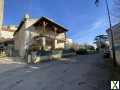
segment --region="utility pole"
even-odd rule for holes
[[[111,28],[109,28],[111,36],[111,41],[112,49],[113,61],[113,65],[116,66],[117,66],[116,59],[116,54],[114,44],[114,38],[113,34],[112,27],[111,19],[110,12],[108,4],[108,1],[106,0],[105,1],[107,13],[108,14],[109,26]]]

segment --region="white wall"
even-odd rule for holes
[[[56,48],[63,48],[63,50],[65,45],[64,42],[62,43],[63,42],[59,43],[57,42],[55,49]]]
[[[56,38],[59,39],[65,39],[65,33],[61,33],[57,35]]]
[[[14,32],[6,30],[5,32],[5,30],[3,31],[4,30],[0,31],[1,36],[0,37],[3,38],[8,39],[6,38],[11,38],[12,40]]]
[[[19,32],[16,33],[15,38],[15,49],[19,51],[19,54],[22,58],[24,56],[25,52],[25,35],[26,37],[25,28],[24,30],[25,25],[23,25],[19,31]]]
[[[27,41],[28,43],[30,33],[28,31],[27,33],[27,28],[30,29],[29,27],[35,22],[38,20],[32,19],[27,19],[24,24],[19,31],[19,32],[16,33],[15,38],[15,49],[19,51],[19,54],[22,58],[25,54],[25,53],[27,46]]]

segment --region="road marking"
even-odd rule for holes
[[[33,72],[29,70],[28,70],[25,72]]]
[[[39,69],[41,67],[31,66],[30,67],[30,68],[35,69]]]

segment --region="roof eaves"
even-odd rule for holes
[[[17,29],[14,33],[14,37],[16,33],[19,32],[20,29],[25,22],[26,19],[25,19],[21,21]]]
[[[59,27],[65,30],[66,31],[70,31],[64,27],[64,26],[57,23],[51,19],[50,19],[47,17],[42,17],[39,19],[45,19],[53,23]]]

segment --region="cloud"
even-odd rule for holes
[[[95,22],[94,22],[89,30],[92,31],[90,30],[95,30],[99,28],[103,25],[104,21],[103,19],[101,20],[102,19],[99,20]]]
[[[72,37],[74,41],[75,39],[75,42],[80,43],[87,43],[92,44],[92,42],[94,38],[97,34],[99,34],[105,30],[107,26],[106,20],[104,18],[100,19],[99,19],[92,23],[87,26],[89,27],[84,30],[82,30],[82,31],[77,33],[73,36]],[[100,30],[102,31],[99,31]],[[83,31],[85,32],[82,32]]]
[[[104,26],[105,24],[105,23],[104,19],[100,19],[94,22],[87,27],[90,27],[84,30],[86,32],[79,32],[75,34],[76,35],[71,37],[75,38],[80,38],[81,37],[82,38],[86,36],[86,34],[88,34],[95,31],[96,30]]]

